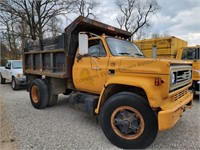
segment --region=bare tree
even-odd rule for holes
[[[2,0],[0,3],[0,10],[3,11],[7,12],[16,16],[17,17],[21,18],[29,27],[29,32],[32,39],[35,40],[38,38],[43,40],[44,29],[47,23],[54,17],[58,15],[69,13],[71,11],[71,7],[72,1],[68,0]]]
[[[30,39],[29,31],[29,27],[24,20],[20,19],[19,19],[16,25],[15,32],[16,30],[16,33],[19,37],[18,43],[20,43],[17,45],[21,45],[19,47],[21,48],[18,48],[22,50],[25,46],[27,40]]]
[[[171,36],[169,32],[170,31],[165,30],[167,31],[162,32],[158,33],[160,32],[155,32],[151,34],[151,37],[154,38],[162,38]]]
[[[6,39],[4,43],[5,44],[9,47],[10,53],[11,51],[10,59],[18,59],[20,57],[18,51],[17,52],[18,48],[17,43],[18,36],[15,32],[15,24],[17,23],[17,19],[13,14],[9,15],[8,13],[4,12],[3,11],[0,15],[0,25],[4,26],[4,32],[3,30],[4,35],[4,39]]]
[[[53,17],[49,22],[47,25],[47,32],[48,30],[47,34],[54,37],[57,36],[62,33],[61,25],[62,21],[62,20],[56,17]]]
[[[120,27],[120,29],[122,29],[124,25],[125,21],[125,17],[124,16],[120,16],[122,17],[117,18],[117,21]]]
[[[4,41],[3,43],[1,38],[0,41],[1,39],[0,44],[0,59],[1,57],[0,62],[0,66],[2,66],[6,64],[6,62],[10,57],[10,52],[4,43]]]
[[[127,31],[131,32],[132,34],[133,35],[139,31],[141,29],[146,26],[147,28],[150,24],[149,23],[151,16],[155,14],[159,8],[158,4],[156,0],[126,0],[122,1],[120,0],[116,0],[115,3],[118,9],[120,10],[121,14],[122,15],[117,18],[118,25],[119,23],[120,28],[124,28]]]
[[[138,30],[139,31],[135,33],[132,37],[134,40],[140,40],[148,38],[150,34],[149,28],[151,27],[149,26],[144,26],[142,29]]]
[[[99,3],[94,0],[74,0],[74,7],[76,8],[75,13],[79,13],[81,16],[88,17],[93,16],[95,19],[95,15],[92,11],[101,3]]]
[[[151,35],[152,38],[158,38],[162,36],[157,32],[153,33]]]

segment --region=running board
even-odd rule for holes
[[[81,110],[92,115],[96,114],[95,113],[95,109],[96,109],[99,97],[100,96],[94,95],[93,95],[81,92],[74,92],[70,94],[69,98],[69,102],[70,104],[73,108]]]

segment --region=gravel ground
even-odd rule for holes
[[[78,149],[84,150],[93,149],[104,149],[109,150],[114,149],[118,149],[107,140],[102,131],[99,124],[97,124],[95,119],[87,114],[76,110],[70,107],[67,101],[67,97],[59,94],[59,100],[57,105],[53,107],[41,110],[34,109],[31,104],[29,98],[29,93],[24,90],[12,91],[9,83],[4,85],[0,85],[0,116],[1,121],[0,140],[0,150],[5,150],[5,143],[7,143],[7,149],[26,150],[49,150]],[[166,131],[160,132],[152,145],[147,149],[200,149],[200,106],[197,94],[195,97],[193,109],[186,111],[182,118],[175,127]]]

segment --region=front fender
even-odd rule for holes
[[[161,99],[161,95],[159,91],[154,91],[153,87],[154,85],[154,78],[147,78],[141,77],[143,78],[137,77],[131,77],[117,76],[109,79],[106,83],[102,91],[101,92],[98,103],[96,110],[95,108],[95,113],[99,114],[99,110],[100,108],[103,95],[106,90],[106,87],[109,87],[107,86],[115,84],[126,85],[141,88],[144,90],[147,96],[149,103],[151,107],[157,107],[159,101],[160,103]]]

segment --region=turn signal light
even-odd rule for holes
[[[155,86],[160,86],[163,82],[163,81],[160,77],[156,77],[155,80]]]

